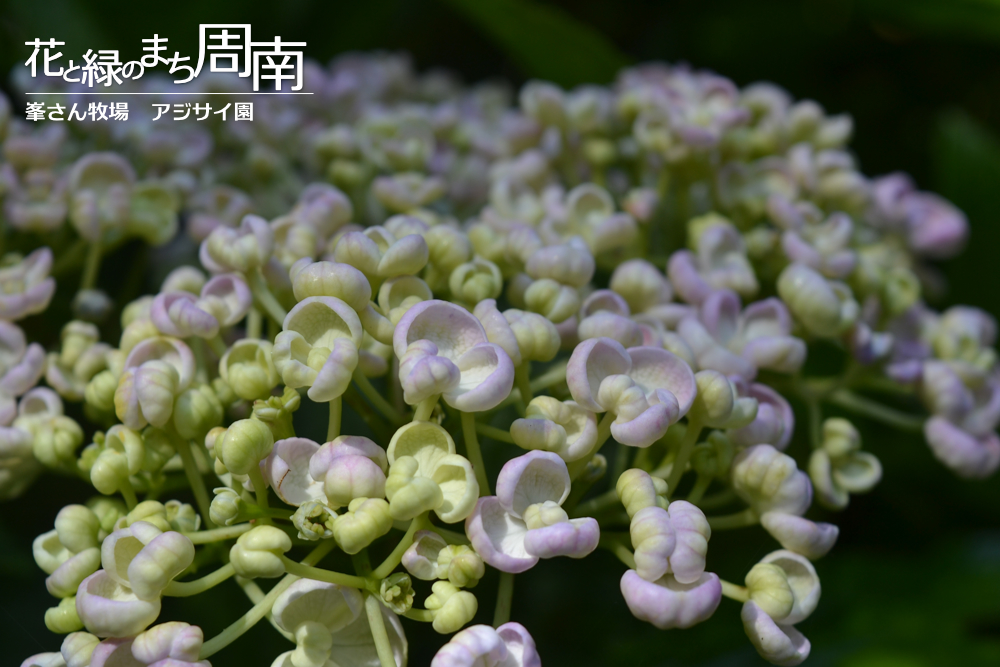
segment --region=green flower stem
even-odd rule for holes
[[[171,434],[183,464],[184,470],[206,529],[214,527],[209,514],[210,502],[207,490],[202,476],[195,461],[192,447],[190,442],[176,434]]]
[[[617,449],[613,466],[610,470],[611,474],[609,479],[616,481],[627,468],[631,459],[631,455],[635,452],[637,448],[632,447],[619,443]]]
[[[480,496],[486,496],[490,495],[489,481],[486,474],[485,465],[476,434],[476,423],[474,413],[460,412],[463,436],[465,443],[467,456],[473,467],[480,490]]]
[[[253,580],[236,577],[237,582],[241,587],[248,598],[253,604],[259,603],[266,595]],[[295,644],[295,636],[284,630],[275,622],[271,613],[269,613],[265,616],[273,628],[288,640]]]
[[[377,653],[382,667],[397,667],[387,632],[385,626],[380,603],[376,596],[368,594],[365,601],[365,606]]]
[[[253,465],[249,472],[249,477],[254,489],[257,504],[260,509],[266,512],[269,508],[268,489],[258,465]],[[272,522],[270,517],[264,516],[260,520],[260,524],[270,525]]]
[[[547,370],[541,375],[530,381],[530,388],[532,392],[536,392],[544,390],[565,381],[567,365],[567,362],[563,362],[554,366]]]
[[[701,499],[696,505],[702,509],[708,509],[720,507],[730,504],[738,498],[732,488],[728,488]]]
[[[455,545],[469,545],[470,542],[465,534],[453,531],[433,525],[428,522],[425,528],[436,533],[444,539],[448,544]]]
[[[811,398],[806,400],[809,419],[809,431],[810,443],[813,449],[817,449],[821,447],[823,442],[822,433],[822,411],[818,400]]]
[[[262,316],[260,311],[255,307],[251,307],[247,314],[245,325],[246,325],[246,338],[257,339],[261,338],[262,328]]]
[[[686,500],[691,503],[697,505],[709,487],[713,479],[711,476],[698,473],[695,484]]]
[[[82,290],[92,289],[96,283],[102,258],[102,245],[100,236],[90,243],[80,284],[79,289]]]
[[[71,270],[78,268],[81,263],[85,262],[85,258],[90,245],[87,240],[81,237],[76,239],[71,246],[70,246],[56,258],[49,274],[55,278],[59,278]]]
[[[252,529],[254,525],[250,523],[241,523],[235,525],[207,530],[194,532],[182,533],[192,541],[194,545],[204,544],[236,538]]]
[[[509,432],[505,430],[480,423],[476,423],[475,429],[478,434],[491,439],[510,444],[515,444],[513,439]]]
[[[372,573],[373,578],[379,581],[389,576],[392,572],[400,563],[405,552],[413,543],[415,533],[424,528],[428,521],[426,512],[412,519],[407,531],[394,549],[389,555]]]
[[[423,609],[412,608],[401,615],[407,618],[416,621],[429,623],[434,621],[434,611]]]
[[[342,398],[339,396],[329,402],[329,417],[327,435],[327,442],[333,441],[340,435],[342,418]]]
[[[870,418],[874,420],[906,431],[915,432],[921,432],[925,422],[925,418],[904,413],[844,389],[831,393],[827,400],[834,405]]]
[[[138,500],[130,480],[126,479],[124,484],[119,488],[119,491],[125,500],[127,508],[130,511],[136,507],[138,503]]]
[[[519,389],[521,400],[525,406],[533,399],[533,393],[530,384],[530,362],[526,361],[519,366],[515,368],[514,384]]]
[[[749,593],[747,588],[727,581],[720,578],[720,582],[722,586],[722,594],[723,596],[741,603],[746,603],[749,599]]]
[[[667,491],[668,497],[675,494],[679,482],[686,470],[689,461],[702,430],[702,425],[695,420],[689,418],[686,431],[673,464],[669,477],[667,479]]]
[[[754,525],[759,522],[759,516],[753,509],[749,508],[748,509],[726,515],[706,517],[712,530],[724,530],[745,527]]]
[[[514,574],[501,571],[499,580],[497,601],[493,621],[493,627],[497,628],[510,620],[514,582]]]
[[[369,581],[364,577],[346,574],[302,564],[285,556],[280,557],[285,564],[287,573],[300,577],[365,590],[369,589]]]
[[[216,336],[208,340],[208,344],[216,356],[220,359],[224,356],[228,349],[224,341],[222,340],[221,335],[216,335]]]
[[[428,398],[418,404],[415,409],[414,414],[413,421],[428,421],[433,413],[434,407],[436,406],[439,396],[435,395]]]
[[[591,460],[600,450],[610,436],[612,423],[617,416],[611,412],[606,412],[598,425],[597,441],[591,451],[579,459],[573,461],[568,464],[568,470],[570,475],[570,479],[575,481],[585,469]]]
[[[616,488],[612,488],[600,495],[578,505],[571,515],[575,518],[587,516],[593,516],[613,506],[619,502]]]
[[[623,542],[621,537],[614,535],[607,535],[602,533],[599,542],[600,547],[612,552],[618,559],[630,569],[634,569],[636,566],[633,553]]]
[[[203,644],[198,659],[206,659],[223,649],[244,634],[269,613],[276,599],[299,577],[288,574],[277,584],[257,603],[239,619],[229,626],[218,635]],[[319,545],[302,561],[302,565],[313,565],[320,560],[334,548],[335,544],[334,540],[327,540]]]
[[[574,510],[580,501],[587,493],[597,480],[591,479],[585,480],[581,479],[572,484],[570,493],[563,505],[564,510],[571,515],[575,516]]]
[[[270,318],[280,326],[283,323],[287,313],[270,290],[266,280],[263,276],[259,269],[247,274],[250,281],[250,286],[254,297]]]
[[[358,388],[368,401],[387,419],[396,427],[405,422],[399,413],[381,394],[371,383],[358,367],[353,374],[353,379]]]
[[[232,563],[228,563],[213,572],[205,576],[195,580],[187,582],[172,581],[163,591],[164,596],[179,597],[186,597],[195,595],[210,589],[226,580],[234,575],[235,571]]]

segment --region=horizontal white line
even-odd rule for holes
[[[312,95],[315,93],[307,92],[235,92],[231,93],[223,92],[171,92],[167,93],[145,92],[27,92],[26,95],[157,95],[161,96],[166,95],[272,95]]]

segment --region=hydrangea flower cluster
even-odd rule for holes
[[[29,657],[23,667],[200,666],[266,617],[292,645],[273,666],[402,665],[407,661],[406,623],[429,623],[448,639],[431,663],[436,667],[541,665],[530,631],[510,618],[515,574],[606,549],[624,564],[620,592],[634,617],[662,629],[691,627],[717,613],[742,624],[755,650],[776,665],[797,665],[809,655],[810,642],[794,627],[816,609],[821,589],[814,562],[833,548],[839,528],[808,518],[814,501],[835,511],[879,482],[882,468],[845,414],[923,432],[934,456],[960,477],[986,477],[1000,465],[1000,387],[994,319],[973,307],[933,311],[921,297],[939,259],[955,255],[967,238],[967,221],[958,209],[899,174],[868,178],[847,149],[852,123],[766,83],[741,88],[710,72],[655,63],[627,69],[610,85],[566,89],[532,80],[512,99],[503,85],[461,86],[446,73],[414,74],[404,56],[350,55],[307,69],[308,98],[261,97],[253,124],[27,124],[11,118],[9,103],[0,98],[0,197],[8,252],[0,262],[0,498],[14,498],[44,473],[86,480],[95,495],[62,509],[32,548],[54,602],[44,622],[64,639],[59,651]],[[102,258],[135,238],[193,260],[171,271],[156,294],[116,303],[122,279],[100,281]],[[233,624],[207,641],[196,625],[158,621],[163,597],[201,595],[233,577],[247,594],[249,610],[214,609]],[[776,546],[736,584],[712,572],[711,533],[760,525]],[[61,334],[29,342],[20,323],[58,303],[73,304]],[[326,442],[297,436],[294,414],[305,401],[329,406]],[[474,625],[487,567],[500,571],[493,626]],[[202,76],[206,94],[238,92],[236,83]],[[814,355],[841,372],[821,377],[807,371]],[[483,449],[505,464],[487,469]]]

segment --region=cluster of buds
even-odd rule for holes
[[[817,607],[821,588],[813,563],[834,548],[839,528],[816,517],[813,500],[834,511],[877,484],[883,471],[848,415],[924,433],[932,455],[961,477],[986,477],[1000,467],[1000,384],[994,318],[972,307],[933,311],[921,297],[935,261],[960,251],[969,227],[961,211],[897,173],[868,179],[847,150],[852,122],[764,83],[741,88],[716,74],[657,63],[626,69],[610,87],[526,83],[515,104],[501,85],[464,88],[446,74],[415,75],[405,57],[384,54],[305,64],[311,99],[294,106],[281,96],[260,97],[254,123],[148,124],[121,134],[97,126],[13,121],[0,97],[0,198],[8,253],[0,257],[0,500],[17,497],[45,472],[74,476],[94,486],[94,497],[63,508],[32,549],[56,604],[44,616],[49,630],[66,636],[60,651],[30,657],[24,667],[201,666],[264,617],[295,646],[273,660],[276,667],[320,667],[331,664],[404,665],[409,654],[404,624],[422,622],[451,637],[432,660],[435,667],[541,665],[535,640],[511,615],[512,577],[556,557],[583,558],[603,548],[623,562],[620,591],[632,615],[661,629],[688,628],[717,614],[737,618],[722,597],[737,600],[750,643],[774,665],[799,665],[811,646],[795,627]],[[157,293],[133,299],[101,262],[135,240],[174,247],[191,260],[170,270]],[[202,595],[234,576],[248,596],[249,611],[212,609],[234,623],[206,642],[198,626],[157,622],[163,596]],[[709,547],[712,532],[757,526],[778,545],[736,584],[722,579]],[[500,571],[494,627],[474,623],[488,567]],[[29,342],[22,319],[68,306],[62,328]],[[306,403],[326,404],[329,419],[323,443],[296,434],[317,432],[296,412]],[[213,102],[244,89],[202,76]],[[834,376],[808,377],[808,356],[823,355]],[[618,448],[610,475],[603,447]],[[131,92],[148,93],[142,80],[125,84]],[[266,594],[256,580],[277,579]],[[34,248],[41,232],[54,245]],[[109,152],[85,152],[96,141]]]

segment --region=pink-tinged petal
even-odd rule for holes
[[[534,640],[525,628],[521,624],[514,622],[508,622],[498,627],[496,631],[507,647],[509,654],[514,660],[514,667],[541,667],[541,660],[538,654]]]
[[[181,622],[168,622],[154,626],[134,639],[131,653],[144,665],[161,665],[159,661],[174,660],[186,665],[197,661],[204,639],[203,632],[200,627]]]
[[[697,309],[693,306],[676,303],[668,303],[654,306],[642,313],[642,317],[658,322],[667,329],[672,330],[676,329],[680,322],[689,317],[697,317]]]
[[[165,337],[157,337],[144,340],[137,344],[126,358],[124,365],[125,370],[139,367],[147,361],[158,360],[168,363],[177,371],[178,377],[177,391],[181,392],[189,387],[194,376],[196,366],[193,352],[184,342],[175,338]]]
[[[664,349],[648,346],[628,348],[627,352],[633,364],[627,374],[646,392],[650,404],[658,403],[657,390],[666,390],[675,397],[679,412],[678,418],[687,414],[697,394],[697,386],[693,372],[688,364],[677,355]]]
[[[457,365],[461,373],[458,386],[444,393],[443,398],[450,405],[464,412],[478,412],[492,409],[506,399],[512,390],[514,378],[514,367],[510,357],[500,346],[492,343],[481,343],[468,350],[457,359]]]
[[[601,310],[584,318],[578,325],[578,336],[580,340],[585,340],[603,337],[612,338],[627,348],[642,344],[643,335],[639,324],[628,318],[608,311]]]
[[[905,202],[907,210],[908,224],[907,228],[909,244],[919,254],[938,259],[951,257],[963,248],[968,236],[968,222],[964,214],[949,202],[934,194],[923,192],[915,192],[907,196]]]
[[[789,260],[803,264],[819,271],[823,269],[823,256],[811,245],[802,238],[796,231],[789,230],[784,232],[781,239],[782,248]]]
[[[785,449],[790,441],[795,427],[794,413],[786,400],[777,392],[764,384],[752,383],[741,394],[758,399],[758,412],[753,422],[743,427],[726,431],[733,443],[741,447],[748,447],[760,444],[770,444],[779,450]]]
[[[774,371],[780,373],[793,374],[800,370],[806,359],[807,350],[805,342],[798,338],[790,336],[762,337],[748,341],[743,349],[742,356],[758,368]]]
[[[529,257],[525,266],[526,273],[536,280],[543,279],[552,279],[559,283],[576,287],[586,286],[592,279],[595,269],[594,259],[589,250],[568,243],[540,248]]]
[[[419,340],[411,343],[405,355],[399,359],[399,380],[404,393],[404,401],[410,405],[415,405],[432,396],[455,390],[459,386],[461,379],[461,370],[453,361],[445,357],[437,355],[437,346],[429,340]]]
[[[669,559],[677,545],[677,536],[667,511],[655,504],[641,509],[633,515],[630,525],[630,533],[634,548],[635,570],[638,575],[647,581],[656,582],[668,573],[670,568]]]
[[[722,598],[722,588],[718,576],[712,573],[705,573],[693,584],[680,584],[669,574],[654,583],[643,579],[633,570],[627,570],[621,580],[621,592],[631,612],[637,619],[648,622],[660,629],[687,628],[707,620],[714,613]]]
[[[99,570],[81,583],[76,596],[77,613],[87,630],[98,637],[127,637],[138,634],[151,624],[160,613],[160,599],[141,600],[127,588],[114,581],[104,570]]]
[[[338,338],[333,341],[333,346],[330,353],[306,394],[315,402],[328,402],[342,396],[349,386],[354,371],[358,363],[358,348],[351,339]]]
[[[8,370],[0,380],[0,390],[11,396],[20,396],[36,385],[46,369],[46,356],[44,348],[36,343],[30,343],[19,362]]]
[[[686,250],[682,250],[674,253],[670,258],[667,272],[671,283],[679,296],[688,304],[697,305],[704,301],[712,291],[712,287],[701,277],[697,268],[694,254]]]
[[[595,290],[583,301],[580,311],[580,316],[586,318],[599,312],[606,312],[628,318],[631,314],[629,306],[625,299],[617,293],[609,289]],[[652,267],[654,271],[656,267]]]
[[[494,299],[484,299],[475,306],[473,313],[484,327],[489,342],[499,345],[508,355],[515,366],[520,366],[522,361],[520,349],[513,331],[505,316],[498,310]]]
[[[275,622],[287,631],[294,633],[298,627],[307,622],[319,623],[335,634],[349,627],[355,620],[365,615],[363,597],[357,589],[309,579],[299,579],[277,598],[272,611]],[[367,642],[372,642],[370,633]]]
[[[88,667],[145,667],[146,663],[142,662],[134,657],[132,650],[134,637],[104,639],[93,650]]]
[[[760,520],[762,525],[785,549],[802,555],[811,560],[819,559],[831,550],[839,535],[839,528],[835,525],[827,523],[816,523],[804,518],[782,513],[767,512],[762,515]]]
[[[485,329],[476,317],[460,306],[444,301],[432,300],[422,302],[412,307],[397,324],[393,336],[393,347],[398,357],[402,358],[411,344],[420,340],[428,340],[436,346],[440,355],[454,361],[474,346],[489,341]]]
[[[510,664],[507,660],[508,656],[508,650],[505,643],[496,630],[489,626],[483,625],[476,625],[464,629],[459,632],[436,653],[431,663],[431,667],[467,667],[496,666]]]
[[[265,481],[283,501],[291,505],[298,506],[310,500],[321,500],[325,497],[323,491],[323,477],[314,477],[310,474],[311,459],[320,449],[319,444],[305,438],[294,437],[277,441],[269,455],[260,464]]]
[[[725,347],[736,335],[738,330],[741,307],[740,297],[732,291],[723,289],[714,291],[706,297],[700,306],[700,319],[706,329],[716,341]]]
[[[27,658],[21,663],[21,667],[66,667],[66,663],[61,654],[57,652],[46,652],[33,655]]]
[[[203,309],[213,314],[222,326],[231,326],[242,320],[252,306],[253,298],[251,290],[243,279],[235,274],[226,274],[213,277],[203,287],[200,294],[200,304]]]
[[[318,451],[311,457],[309,467],[310,474],[316,479],[322,479],[335,459],[344,456],[363,456],[375,462],[383,472],[387,472],[388,466],[386,451],[367,437],[360,436],[344,435],[322,445]]]
[[[669,558],[670,571],[679,583],[690,584],[699,580],[704,573],[706,557],[711,530],[704,514],[701,509],[690,503],[681,500],[671,502],[667,511],[676,534],[676,546]]]
[[[673,403],[667,402],[662,402],[649,406],[637,416],[627,421],[621,421],[621,416],[612,423],[611,430],[613,437],[621,444],[637,447],[647,447],[663,437],[670,425],[681,417],[675,400]],[[667,394],[666,398],[672,398],[672,394]]]
[[[811,647],[809,640],[791,625],[779,625],[753,601],[747,601],[742,608],[741,616],[746,634],[758,652],[765,660],[782,667],[793,667],[800,664],[808,657]]]
[[[752,362],[724,347],[714,340],[708,331],[695,317],[687,317],[677,325],[677,332],[694,354],[700,369],[705,370],[714,370],[730,376],[736,375],[751,381],[756,375],[756,368]]]
[[[519,518],[530,505],[552,501],[561,505],[569,495],[571,483],[566,463],[557,454],[536,450],[510,460],[503,467],[497,478],[497,500],[506,511]]]
[[[78,588],[82,581],[100,568],[101,564],[101,553],[99,548],[93,547],[84,550],[72,556],[58,567],[45,581],[46,588],[51,595],[58,598],[63,598],[75,595]]]
[[[466,520],[466,533],[473,547],[486,563],[501,571],[511,573],[520,573],[532,568],[540,559],[527,553],[525,549],[526,525],[519,519],[509,514],[501,505],[496,496],[487,496],[479,499],[473,512]]]
[[[546,527],[529,530],[524,539],[524,547],[526,552],[539,558],[550,558],[560,556],[566,556],[579,559],[588,555],[596,549],[600,536],[600,529],[596,519],[586,517],[557,523]]]
[[[16,291],[0,290],[0,319],[10,321],[18,320],[29,315],[41,312],[47,308],[56,288],[55,280],[49,276],[53,257],[50,248],[44,247],[36,250],[23,259],[19,264],[0,270],[0,284],[10,284]]]
[[[929,419],[924,426],[924,434],[935,457],[961,477],[970,478],[985,478],[994,473],[1000,464],[1000,439],[994,432],[977,438],[944,418],[935,416]]]
[[[609,338],[595,338],[583,342],[577,345],[568,363],[566,377],[568,386],[575,401],[590,411],[599,413],[607,410],[596,401],[602,380],[611,375],[627,374],[631,367],[632,361],[625,348],[618,342]]]
[[[198,307],[194,296],[186,292],[168,292],[157,295],[152,302],[150,316],[153,323],[160,332],[166,335],[182,338],[193,336],[204,338],[211,338],[218,334],[219,322],[214,316]]]
[[[339,506],[347,506],[354,498],[384,498],[386,475],[376,462],[365,456],[353,455],[335,457],[326,473],[324,487],[326,495],[332,504]]]
[[[153,538],[130,562],[127,570],[130,587],[137,597],[144,600],[158,600],[164,588],[177,576],[190,566],[195,556],[194,546],[189,538],[175,531],[167,531]]]

